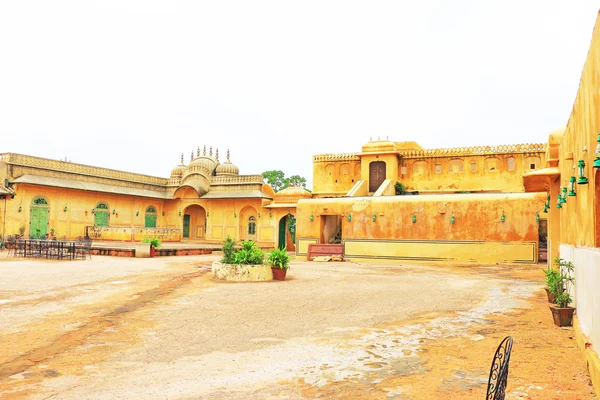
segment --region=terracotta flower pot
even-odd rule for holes
[[[576,309],[572,307],[568,307],[562,308],[556,305],[551,305],[550,308],[552,312],[554,324],[559,327],[568,326],[572,326],[572,322],[573,314]]]
[[[287,269],[283,269],[276,267],[272,267],[273,279],[276,280],[281,280],[281,281],[285,280]]]
[[[154,250],[156,249],[151,247],[150,250],[150,257],[155,257],[156,250]]]
[[[545,287],[545,290],[547,294],[548,302],[553,303],[555,303],[555,297],[553,293],[551,293],[548,287]]]

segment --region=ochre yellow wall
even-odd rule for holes
[[[333,194],[343,196],[354,186],[355,182],[361,179],[361,163],[357,156],[346,159],[335,159],[323,161],[315,161],[313,165],[313,193]]]
[[[546,216],[542,212],[546,194],[517,193],[519,194],[461,194],[348,198],[300,200],[297,209],[297,224],[299,243],[299,255],[306,246],[302,239],[321,240],[321,215],[342,215],[342,239],[386,240],[449,241],[521,242],[531,242],[538,243],[538,223],[536,219],[536,212],[542,219]],[[505,222],[501,222],[501,216],[504,211]],[[453,215],[456,223],[451,224],[450,220]],[[412,215],[416,216],[416,222],[412,222]]]
[[[290,213],[295,215],[295,207],[264,209],[262,199],[221,199],[217,200],[185,199],[163,200],[49,187],[25,184],[18,184],[14,186],[16,193],[14,199],[8,198],[6,202],[6,219],[4,220],[4,200],[0,200],[0,235],[4,226],[5,236],[18,234],[21,226],[25,227],[25,235],[29,237],[30,207],[35,197],[42,196],[48,201],[49,217],[48,233],[53,228],[58,238],[65,236],[70,239],[85,235],[85,226],[94,226],[94,215],[92,211],[100,201],[109,205],[109,227],[144,227],[146,207],[153,206],[157,209],[157,228],[183,228],[183,216],[187,207],[191,205],[202,206],[206,212],[207,228],[203,241],[222,242],[228,234],[237,241],[247,239],[248,210],[256,217],[257,232],[256,239],[262,245],[275,247],[278,240],[278,225],[280,219]],[[126,232],[125,236],[106,237],[105,240],[127,240],[130,234]],[[66,205],[67,211],[63,212]]]
[[[541,152],[520,154],[500,154],[472,155],[457,157],[447,157],[415,158],[405,157],[401,162],[400,173],[397,180],[401,182],[411,191],[463,191],[520,192],[524,191],[522,175],[531,170],[529,163],[535,163],[538,170],[544,166],[545,154]],[[514,158],[516,169],[508,171],[508,158]],[[436,172],[436,164],[440,166],[441,172]],[[472,163],[476,164],[476,171],[472,171]],[[405,174],[402,174],[402,165],[405,165]],[[491,170],[492,163],[496,164],[495,170]],[[462,162],[462,172],[459,166]]]
[[[518,146],[498,146],[498,153],[476,154],[483,148],[453,149],[438,149],[430,151],[428,156],[416,155],[412,152],[393,154],[386,152],[380,153],[363,153],[359,156],[352,156],[345,154],[315,156],[313,162],[313,192],[316,197],[338,197],[346,195],[358,180],[369,182],[369,164],[374,161],[386,161],[386,178],[403,183],[411,191],[434,192],[457,192],[462,191],[483,192],[524,192],[522,175],[532,170],[530,165],[535,163],[535,169],[543,168],[545,164],[545,152],[540,145],[521,145],[522,150],[515,151]],[[509,158],[514,159],[514,169],[509,171]],[[440,172],[436,172],[436,165],[440,165]],[[472,170],[471,163],[475,164],[476,170]],[[491,170],[491,165],[495,165],[495,169]]]
[[[148,206],[154,206],[157,210],[157,226],[165,227],[165,218],[161,216],[165,201],[119,195],[90,192],[24,184],[17,184],[14,188],[16,192],[14,199],[7,201],[6,235],[18,234],[20,226],[25,228],[25,235],[29,236],[30,209],[33,199],[38,196],[43,196],[49,203],[49,219],[48,232],[53,228],[57,237],[73,238],[85,235],[85,226],[94,225],[94,215],[92,211],[99,202],[105,202],[109,207],[109,226],[138,227],[143,227],[145,220],[145,211]],[[17,210],[22,207],[21,213]],[[67,211],[63,212],[66,205]],[[139,216],[135,215],[139,210]]]
[[[598,205],[600,201],[595,189],[597,185],[595,181],[598,170],[592,168],[597,140],[600,129],[600,35],[600,30],[598,22],[593,34],[592,41],[582,74],[579,88],[565,132],[562,138],[559,154],[559,168],[561,173],[560,186],[566,186],[571,176],[578,177],[577,170],[572,167],[577,165],[577,161],[583,159],[586,164],[586,170],[590,183],[586,185],[576,185],[577,197],[567,197],[567,202],[560,211],[562,236],[560,240],[562,244],[571,244],[576,246],[599,247],[600,245],[596,240],[595,215],[598,219]],[[572,155],[572,160],[567,160]]]

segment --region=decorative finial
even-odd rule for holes
[[[192,149],[190,162],[194,160],[194,152]]]
[[[184,153],[181,154],[181,160],[180,158],[181,165],[184,165]]]
[[[203,156],[206,156],[206,145],[204,145],[203,152]]]
[[[219,161],[219,151],[217,147],[216,151],[216,155],[215,157],[216,161]]]
[[[211,144],[209,152],[209,156],[212,157],[213,153],[212,146]]]
[[[200,148],[198,145],[197,150],[197,157],[200,157]]]
[[[230,152],[228,148],[227,151],[227,157],[226,155],[227,160],[226,160],[229,164],[230,162]]]

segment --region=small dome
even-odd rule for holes
[[[218,165],[216,169],[216,174],[217,176],[222,175],[239,175],[239,168],[231,163],[227,162],[223,164]]]
[[[290,186],[276,193],[276,197],[288,197],[307,198],[311,198],[312,194],[302,187],[294,186]]]
[[[231,163],[229,150],[227,150],[227,157],[226,162],[217,166],[216,170],[216,174],[217,176],[222,175],[239,175],[239,169],[238,167]]]
[[[195,159],[190,163],[188,168],[191,170],[195,167],[200,167],[205,168],[212,172],[213,171],[215,170],[219,163],[216,159],[210,156],[201,156]]]
[[[181,178],[185,172],[187,168],[184,163],[184,156],[182,153],[181,158],[180,165],[176,166],[171,172],[171,178]]]

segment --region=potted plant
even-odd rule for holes
[[[544,288],[547,294],[548,302],[555,303],[555,296],[553,292],[552,288],[556,287],[556,283],[560,277],[559,270],[549,267],[543,270],[545,275],[546,287]]]
[[[267,257],[267,263],[271,265],[274,280],[285,280],[286,274],[289,267],[289,263],[290,259],[287,253],[284,249],[277,249],[270,252]]]
[[[572,319],[575,308],[569,306],[573,300],[569,292],[572,284],[574,286],[574,277],[572,276],[574,271],[574,265],[571,261],[567,261],[561,258],[557,257],[554,264],[558,266],[558,277],[555,281],[549,282],[553,285],[548,289],[553,293],[555,300],[555,305],[551,305],[550,308],[552,312],[554,324],[560,327],[572,325]]]
[[[144,243],[149,243],[150,245],[150,257],[155,257],[155,254],[156,250],[160,248],[162,244],[160,239],[159,238],[154,236],[155,237],[146,237],[141,241]]]
[[[224,264],[232,264],[234,260],[234,256],[235,250],[234,251],[235,241],[229,236],[228,235],[223,244],[223,248],[222,249],[223,253],[223,257],[221,261]]]

